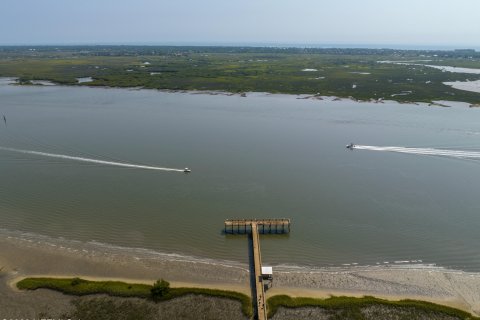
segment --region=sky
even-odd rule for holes
[[[277,45],[347,45],[351,44],[363,46],[374,45],[388,47],[399,45],[406,46],[480,48],[480,0],[315,0],[99,0],[0,0],[0,45],[31,44],[174,44]]]

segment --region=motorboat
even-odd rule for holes
[[[348,149],[353,150],[355,146],[353,143],[351,143],[345,147]]]
[[[186,168],[182,171],[185,173],[189,173],[192,171],[188,168]]]

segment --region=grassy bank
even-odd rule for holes
[[[17,288],[24,290],[34,290],[42,288],[59,291],[66,294],[78,296],[97,294],[105,294],[116,297],[126,297],[151,298],[151,293],[152,285],[142,284],[134,284],[117,281],[91,281],[78,278],[25,278],[17,283]],[[249,318],[252,314],[251,298],[246,295],[238,292],[214,289],[196,288],[170,288],[167,294],[161,297],[157,297],[156,301],[165,301],[188,295],[201,295],[213,297],[230,299],[238,301],[242,304],[242,311]]]
[[[475,317],[464,311],[457,309],[424,301],[412,300],[390,301],[367,296],[362,298],[346,297],[333,297],[325,299],[305,298],[294,298],[284,295],[279,295],[271,297],[267,300],[268,312],[269,317],[273,317],[280,307],[289,308],[315,307],[330,311],[338,312],[339,316],[348,316],[348,319],[355,319],[362,320],[367,319],[362,311],[367,308],[377,306],[390,308],[393,310],[407,310],[412,319],[420,313],[426,315],[430,315],[432,319],[436,315],[445,315],[460,319],[478,320],[480,317]]]

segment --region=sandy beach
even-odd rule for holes
[[[61,245],[50,245],[42,241],[38,242],[9,235],[0,235],[0,266],[3,274],[0,295],[9,299],[0,299],[11,308],[16,296],[26,295],[15,288],[15,284],[19,279],[30,276],[79,277],[90,279],[107,279],[141,283],[150,283],[160,278],[168,279],[173,287],[183,286],[216,288],[239,291],[249,295],[248,265],[226,262],[195,259],[184,259],[179,256],[160,256],[155,259],[136,256],[88,247],[79,251],[75,248]],[[267,295],[286,294],[293,296],[326,297],[333,295],[361,296],[368,295],[395,300],[409,298],[425,300],[459,308],[480,315],[480,274],[454,271],[419,265],[413,266],[371,267],[357,267],[318,269],[298,267],[276,267],[273,285]],[[55,299],[54,304],[65,304],[65,298]],[[41,295],[43,303],[47,303],[49,296]],[[79,247],[85,245],[78,242]]]

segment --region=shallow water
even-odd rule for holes
[[[392,61],[386,60],[388,61],[376,61],[379,63],[385,63],[403,65],[424,66],[440,70],[444,72],[460,73],[469,74],[480,74],[480,69],[476,68],[472,68],[454,67],[451,66],[433,65],[417,63],[415,62],[422,62],[422,60],[412,61]],[[433,60],[423,60],[423,62],[431,61]]]
[[[92,82],[93,80],[93,78],[91,77],[82,77],[80,78],[76,78],[77,82],[80,83],[85,83]]]
[[[53,237],[130,247],[216,259],[247,261],[247,240],[242,236],[226,236],[222,234],[223,220],[229,218],[287,217],[292,219],[292,233],[288,236],[262,236],[262,256],[266,264],[327,266],[417,263],[431,264],[470,271],[480,271],[479,234],[480,220],[478,191],[480,184],[480,161],[473,159],[362,150],[349,151],[344,146],[350,142],[373,146],[390,146],[479,151],[478,110],[458,107],[444,108],[391,103],[377,104],[297,99],[293,96],[252,94],[247,97],[114,89],[56,87],[24,87],[0,85],[0,113],[6,114],[7,124],[0,127],[0,146],[4,147],[99,160],[169,168],[191,167],[192,173],[154,171],[112,166],[104,163],[84,163],[58,158],[0,150],[0,210],[1,228],[30,232]]]
[[[452,87],[456,89],[467,91],[480,93],[480,80],[475,80],[477,81],[467,81],[461,82],[463,81],[449,82],[444,82],[444,84]]]

